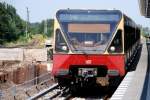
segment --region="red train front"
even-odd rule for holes
[[[80,86],[86,86],[83,84],[90,84],[98,82],[102,79],[107,80],[108,82],[112,79],[124,76],[128,68],[127,64],[133,56],[136,49],[139,45],[140,41],[140,32],[139,28],[137,28],[135,23],[131,19],[124,15],[118,10],[59,10],[56,14],[54,29],[54,36],[55,40],[54,45],[53,66],[52,73],[58,81],[60,85],[67,86],[78,84]]]

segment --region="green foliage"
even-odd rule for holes
[[[10,46],[17,45],[25,45],[29,44],[33,41],[36,41],[36,37],[38,41],[43,42],[43,38],[44,39],[48,37],[51,37],[53,32],[54,20],[52,19],[48,19],[47,22],[47,33],[44,33],[44,30],[45,26],[46,26],[44,21],[43,21],[40,23],[29,23],[28,28],[28,36],[26,36],[26,31],[25,33],[26,26],[26,22],[22,20],[18,14],[16,13],[16,9],[12,6],[3,2],[0,2],[0,45]]]
[[[36,35],[31,35],[31,37],[30,38],[26,38],[26,36],[20,36],[18,40],[16,41],[10,42],[5,44],[5,46],[10,47],[14,47],[19,46],[33,48],[43,48],[44,47],[45,37],[41,34],[34,34]]]
[[[25,23],[19,16],[18,14],[17,16],[16,9],[14,7],[5,3],[0,2],[0,44],[3,44],[7,42],[15,41],[21,36],[19,35],[23,35],[24,33],[25,26],[24,22]]]
[[[31,23],[30,26],[30,30],[32,34],[43,34],[43,36],[50,37],[51,37],[53,32],[54,20],[52,19],[48,19],[47,22],[47,33],[44,33],[44,29],[46,26],[45,25],[45,21],[44,20],[40,23]]]
[[[150,29],[147,27],[143,27],[141,31],[142,35],[145,37],[150,37]]]
[[[51,20],[48,20],[48,32],[47,36],[50,37],[53,35],[54,24],[54,20],[53,19],[49,19]]]

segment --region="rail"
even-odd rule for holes
[[[35,100],[46,94],[51,91],[57,88],[58,87],[58,83],[55,84],[50,87],[46,89],[45,89],[37,94],[27,99],[28,100]]]

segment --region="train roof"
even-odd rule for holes
[[[61,9],[56,12],[58,13],[64,12],[67,13],[107,13],[105,12],[112,13],[123,13],[119,10],[103,10],[89,9]]]
[[[133,24],[132,26],[136,25],[137,26],[135,22],[129,17],[121,11],[120,10],[112,9],[105,9],[101,10],[93,9],[71,9],[67,8],[69,9],[62,9],[58,10],[56,14],[61,13],[67,13],[65,14],[69,13],[67,14],[76,13],[107,13],[118,14],[124,17],[127,17],[125,18]]]

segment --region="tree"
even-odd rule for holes
[[[142,30],[142,35],[145,37],[149,37],[150,35],[150,29],[147,27],[143,27]]]
[[[47,34],[44,33],[45,21],[44,20],[40,23],[30,23],[30,30],[32,34],[42,34],[48,37],[51,37],[53,32],[54,20],[52,19],[48,19],[47,22]]]
[[[19,36],[24,34],[25,25],[24,22],[16,12],[16,10],[13,6],[9,5],[4,2],[5,3],[0,3],[0,44],[4,44],[6,42],[16,41],[19,37]]]

